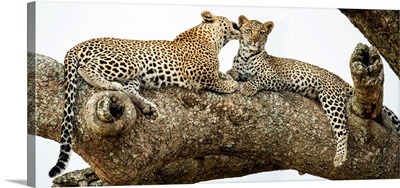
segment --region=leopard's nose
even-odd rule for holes
[[[260,38],[258,34],[253,34],[252,37],[254,43],[257,43],[258,42]]]

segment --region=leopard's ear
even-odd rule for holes
[[[268,22],[263,23],[263,25],[266,29],[267,34],[270,34],[272,30],[274,27],[274,23],[272,21],[268,21]]]
[[[240,27],[245,23],[249,21],[246,16],[242,15],[240,15],[238,19],[239,27]]]
[[[213,21],[215,18],[215,17],[210,11],[206,10],[205,10],[203,11],[202,11],[201,15],[204,20],[204,21],[209,22]]]

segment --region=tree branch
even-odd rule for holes
[[[314,101],[289,92],[273,92],[263,91],[252,97],[246,97],[239,94],[219,94],[208,91],[193,91],[174,87],[158,90],[143,90],[143,95],[158,105],[161,116],[154,120],[148,120],[141,113],[137,113],[136,117],[132,114],[133,123],[112,129],[106,128],[96,132],[84,117],[88,116],[85,107],[95,93],[119,95],[125,94],[109,91],[102,91],[87,84],[79,77],[76,111],[76,125],[73,131],[73,150],[86,161],[101,180],[111,185],[153,184],[190,183],[226,177],[236,177],[259,172],[286,169],[293,169],[329,179],[371,179],[400,178],[399,139],[391,122],[386,116],[382,116],[382,122],[362,119],[352,113],[348,119],[350,134],[347,160],[341,167],[333,168],[333,162],[336,146],[333,133],[321,107]],[[58,141],[60,137],[63,97],[62,91],[63,65],[50,58],[40,55],[28,54],[28,67],[35,64],[36,69],[28,71],[28,80],[35,81],[30,87],[35,89],[37,95],[28,104],[28,109],[36,109],[35,114],[29,120],[28,133]],[[128,106],[127,102],[121,102],[116,109],[122,106]],[[114,117],[123,117],[117,113],[109,112]],[[109,132],[113,134],[103,134]]]
[[[399,78],[400,80],[400,25],[399,27],[400,19],[400,10],[368,10],[346,9],[339,9],[351,22],[355,27],[359,29],[362,34],[367,38],[370,43],[378,49],[380,53],[385,59],[388,63],[390,67]]]
[[[383,65],[381,61],[380,57],[375,47],[368,48],[368,46],[363,44],[359,43],[356,47],[352,55],[351,54],[350,66],[353,82],[354,92],[354,96],[351,104],[353,112],[354,113],[362,118],[367,119],[375,119],[381,112],[383,100],[383,84],[384,80]]]
[[[101,186],[111,186],[100,179],[98,177],[91,168],[85,168],[87,169],[73,171],[65,174],[54,179],[52,187],[74,187]]]

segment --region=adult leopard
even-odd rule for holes
[[[240,45],[237,55],[234,58],[233,67],[227,73],[232,76],[235,80],[242,81],[247,81],[240,87],[240,93],[250,96],[254,95],[260,90],[281,91],[285,90],[300,94],[318,100],[321,104],[329,120],[337,142],[336,153],[333,162],[335,167],[342,165],[346,159],[347,151],[348,129],[346,122],[345,103],[353,94],[353,88],[346,82],[338,76],[320,67],[296,60],[292,59],[276,57],[268,54],[265,50],[265,46],[268,36],[274,27],[274,23],[270,21],[263,23],[256,20],[249,20],[243,15],[239,17],[239,27],[241,32]],[[384,106],[382,110],[389,116],[396,128],[400,135],[400,123],[399,119],[391,110]]]
[[[221,79],[225,75],[219,71],[218,55],[222,47],[229,41],[240,37],[240,32],[236,23],[229,21],[226,17],[213,15],[209,10],[201,13],[203,20],[200,24],[178,35],[173,41],[161,40],[142,41],[111,38],[97,38],[80,43],[68,51],[64,59],[65,69],[65,88],[64,117],[62,123],[62,131],[60,151],[56,165],[49,172],[49,177],[55,177],[64,171],[69,161],[72,145],[72,134],[74,114],[74,109],[77,86],[77,73],[87,82],[93,86],[107,90],[115,90],[122,91],[127,94],[146,117],[154,119],[158,116],[156,105],[143,97],[138,93],[139,87],[150,88],[158,88],[173,85],[191,89],[206,89],[221,93],[234,93],[238,88],[237,82],[231,79]]]

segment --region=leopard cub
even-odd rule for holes
[[[304,96],[318,100],[322,106],[334,132],[337,145],[336,152],[333,162],[335,167],[341,166],[346,161],[348,134],[348,128],[346,124],[346,116],[345,107],[346,101],[353,95],[353,88],[338,76],[324,69],[314,65],[292,59],[276,57],[268,54],[265,49],[265,45],[268,37],[274,27],[274,23],[270,21],[264,23],[254,20],[249,20],[242,14],[239,18],[239,28],[241,32],[240,45],[237,55],[234,58],[233,67],[227,73],[234,79],[240,81],[245,81],[240,89],[240,93],[249,96],[255,95],[259,90],[282,91],[289,91],[300,94]],[[400,135],[400,122],[397,116],[390,110],[384,106],[382,110],[390,117]]]

